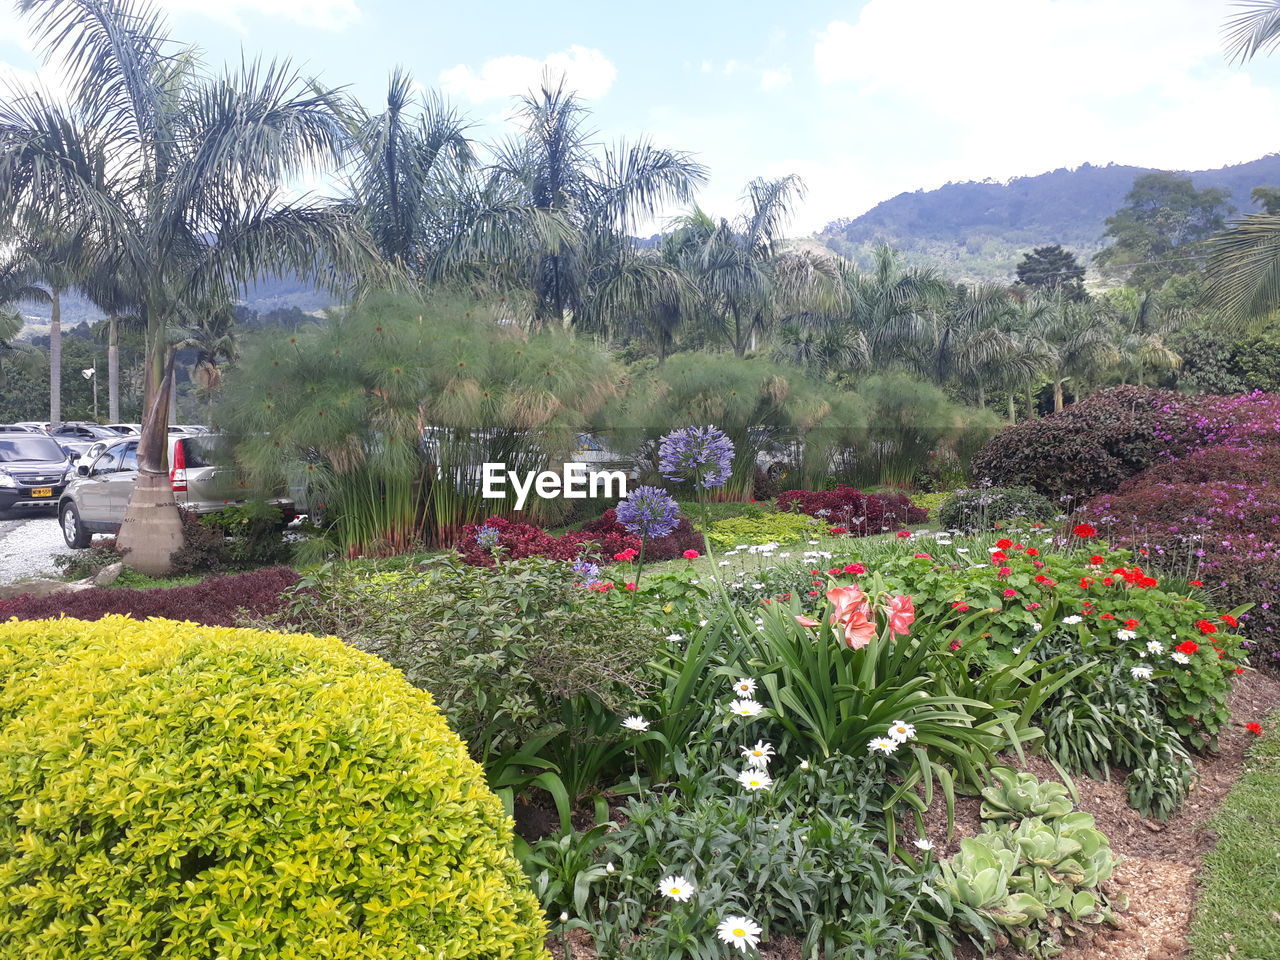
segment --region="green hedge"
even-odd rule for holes
[[[543,959],[544,923],[511,851],[511,822],[427,694],[414,689],[391,667],[332,638],[203,627],[159,619],[142,623],[114,615],[98,621],[11,621],[0,626],[0,955],[15,960],[150,960],[154,958],[294,958],[298,960]]]

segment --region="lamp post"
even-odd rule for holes
[[[96,377],[96,359],[91,368],[82,369],[82,376],[92,381],[93,405],[93,417],[96,422],[98,419],[98,383]]]

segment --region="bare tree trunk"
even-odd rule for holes
[[[1060,412],[1064,409],[1063,396],[1063,381],[1055,379],[1053,384],[1054,412]]]
[[[50,366],[49,417],[51,431],[61,425],[61,375],[62,355],[60,301],[60,289],[51,288],[51,313],[49,354]]]
[[[1010,424],[1014,424],[1017,422],[1014,391],[1010,390],[1007,399],[1007,405],[1008,419]]]
[[[118,318],[113,315],[108,318],[109,328],[108,357],[108,396],[109,422],[116,423],[120,421],[119,383],[119,329]]]
[[[979,409],[985,409],[986,403],[985,387],[980,381],[977,385],[977,404]]]
[[[1028,387],[1026,393],[1026,401],[1027,419],[1033,419],[1036,415],[1036,408],[1033,390],[1031,387]]]

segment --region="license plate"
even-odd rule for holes
[[[34,498],[47,498],[52,496],[52,488],[46,487],[42,488],[33,488],[30,495]]]

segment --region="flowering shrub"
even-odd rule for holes
[[[466,563],[478,566],[492,566],[501,561],[543,557],[556,560],[571,561],[587,555],[595,557],[598,562],[607,562],[616,554],[629,548],[639,549],[641,539],[631,534],[615,523],[600,529],[572,531],[559,537],[552,536],[536,525],[511,521],[501,517],[491,517],[482,524],[465,525],[455,548]],[[614,514],[611,509],[606,516]]]
[[[842,527],[850,536],[865,536],[878,534],[908,525],[922,523],[927,519],[927,511],[917,506],[905,494],[869,494],[842,484],[831,490],[814,491],[792,490],[780,494],[776,501],[779,510],[806,514],[817,518],[831,527]]]
[[[946,530],[981,531],[1015,522],[1025,525],[1036,522],[1045,523],[1052,520],[1057,512],[1054,504],[1028,487],[992,487],[986,488],[957,490],[945,498],[936,515],[937,522]]]
[[[157,619],[142,623],[116,616],[93,623],[69,620],[0,623],[0,865],[9,893],[0,899],[0,954],[37,960],[158,955],[300,957],[322,960],[408,960],[419,957],[544,959],[545,925],[512,851],[511,820],[427,694],[410,687],[396,670],[331,638],[205,627]]]
[[[1244,449],[1280,442],[1280,394],[1269,394],[1257,391],[1246,394],[1214,396],[1176,396],[1158,408],[1159,425],[1155,435],[1163,446],[1162,455],[1181,457],[1200,449],[1219,445]]]
[[[1200,582],[1224,605],[1255,604],[1242,618],[1251,641],[1262,644],[1267,656],[1280,655],[1280,605],[1275,600],[1280,584],[1280,445],[1255,445],[1247,447],[1219,446],[1201,450],[1181,460],[1158,465],[1130,480],[1118,492],[1093,499],[1077,515],[1095,525],[1109,542],[1136,551],[1168,569],[1182,570],[1185,579]]]
[[[189,586],[143,589],[95,588],[41,597],[27,595],[0,601],[0,620],[12,617],[29,620],[65,615],[83,620],[96,620],[111,614],[130,616],[139,620],[155,617],[198,623],[207,626],[233,626],[275,613],[283,607],[282,593],[299,581],[298,574],[291,569],[278,567],[231,575],[214,576]]]

